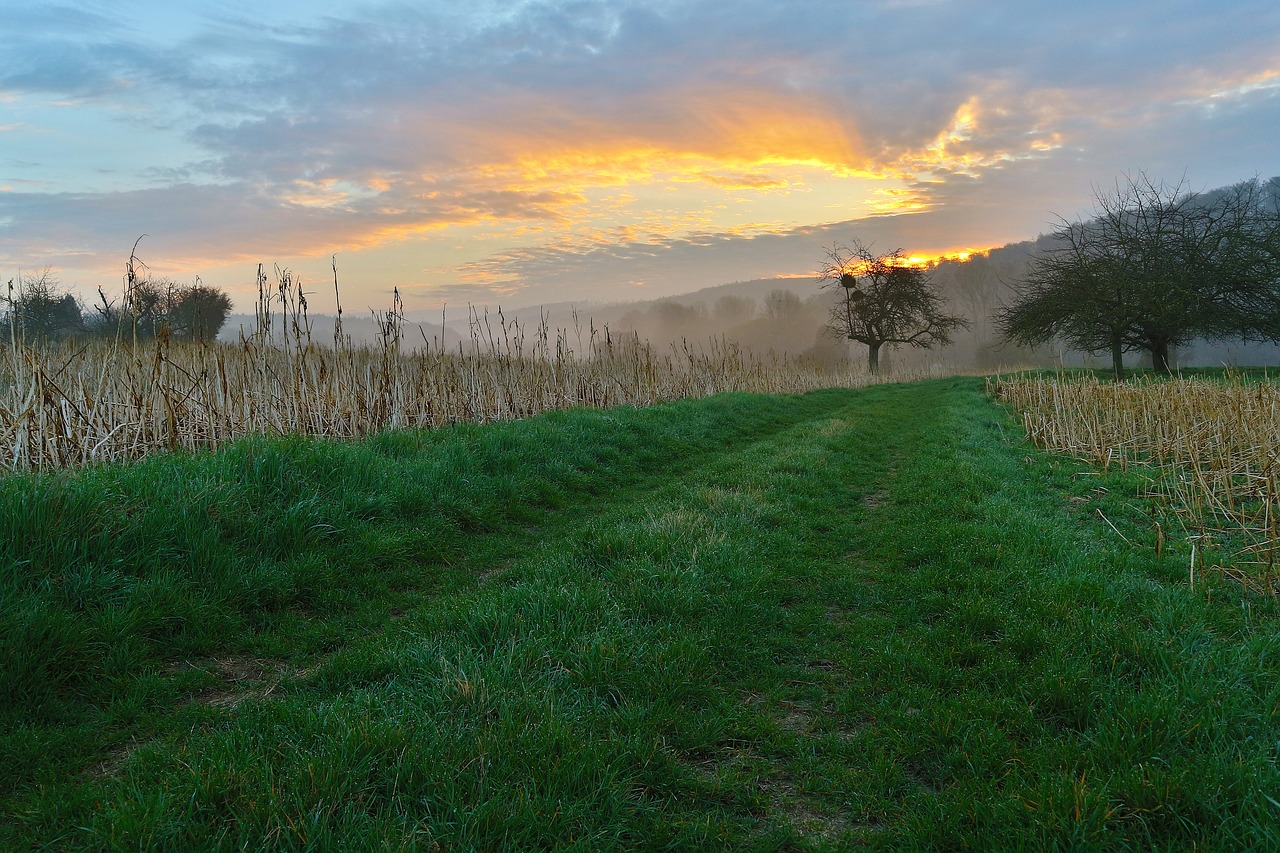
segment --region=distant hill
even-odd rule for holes
[[[834,337],[824,331],[832,300],[831,291],[822,289],[815,277],[766,278],[713,285],[687,293],[654,299],[619,302],[561,302],[503,310],[500,318],[494,305],[487,310],[488,327],[497,335],[501,320],[519,325],[529,341],[544,322],[552,334],[565,329],[565,339],[576,349],[590,342],[592,328],[602,340],[605,328],[615,338],[634,334],[660,348],[703,345],[713,339],[729,340],[756,351],[829,361],[862,358],[866,348]],[[1097,360],[1089,355],[1053,346],[1022,350],[1002,343],[994,326],[994,316],[1015,294],[1014,284],[1024,275],[1033,256],[1056,245],[1052,234],[1012,243],[963,260],[944,260],[933,265],[933,277],[949,301],[951,311],[967,318],[970,326],[948,347],[931,351],[896,350],[888,358],[901,364],[946,362],[965,367],[989,368],[1031,364],[1092,364]],[[424,340],[434,345],[443,337],[449,347],[472,339],[471,322],[486,323],[484,306],[471,317],[451,308],[444,326],[439,311],[407,312],[403,338],[405,349],[419,348]],[[1174,356],[1181,366],[1232,364],[1280,364],[1280,346],[1197,342]],[[343,330],[357,344],[376,344],[379,330],[371,317],[343,317]],[[313,315],[312,339],[322,342],[332,341],[334,317],[326,315]],[[237,340],[240,328],[253,329],[253,316],[232,314],[220,338]],[[1204,194],[1211,198],[1224,190],[1214,190]],[[1128,357],[1139,364],[1139,353]],[[1280,178],[1269,182],[1280,188]]]
[[[425,339],[433,345],[440,340],[443,332],[446,344],[462,339],[464,335],[455,329],[427,322],[406,322],[402,328],[402,343],[407,350],[420,347]],[[371,316],[349,316],[344,313],[342,321],[343,334],[356,346],[375,345],[380,339],[380,330]],[[219,340],[231,342],[239,341],[242,332],[246,337],[257,328],[256,316],[247,314],[231,314],[219,334]],[[332,344],[336,322],[336,316],[325,314],[311,314],[309,318],[311,339],[317,343]],[[276,315],[273,319],[273,331],[276,337],[281,337],[284,319]]]

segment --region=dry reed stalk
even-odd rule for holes
[[[336,333],[334,347],[312,342],[304,297],[296,279],[278,271],[274,288],[260,272],[256,330],[235,344],[177,342],[162,335],[153,341],[108,340],[41,346],[13,340],[0,364],[0,465],[10,470],[43,470],[134,459],[155,451],[206,449],[252,434],[296,434],[353,439],[387,429],[515,419],[571,407],[641,406],[728,391],[795,393],[826,387],[860,387],[874,380],[861,370],[828,371],[785,358],[755,356],[724,340],[658,353],[635,337],[619,340],[600,328],[552,331],[544,321],[532,335],[502,315],[472,313],[470,339],[446,347],[431,341],[415,352],[404,352],[399,295],[389,312],[375,316],[383,330],[378,344],[358,348]]]
[[[1232,374],[1224,382],[1201,378],[1113,383],[1090,378],[1070,379],[1018,376],[988,380],[991,393],[1020,412],[1028,437],[1039,447],[1078,458],[1103,469],[1140,465],[1151,471],[1150,495],[1173,516],[1189,538],[1222,558],[1213,568],[1255,590],[1280,594],[1280,388],[1272,381],[1247,382]]]

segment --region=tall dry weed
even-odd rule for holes
[[[285,272],[271,286],[260,273],[256,328],[235,343],[175,342],[162,335],[150,341],[98,340],[43,346],[12,339],[0,353],[0,467],[11,470],[59,469],[100,462],[136,459],[155,451],[211,448],[250,434],[293,434],[353,438],[392,428],[508,420],[576,406],[646,405],[728,391],[793,393],[831,386],[860,387],[873,379],[860,369],[830,371],[782,357],[753,355],[724,340],[689,344],[660,353],[635,337],[620,339],[588,323],[573,330],[525,329],[500,313],[471,313],[468,339],[458,341],[424,340],[408,351],[399,295],[390,310],[377,316],[382,335],[374,346],[353,346],[337,327],[332,344],[312,340],[304,295],[298,282]]]

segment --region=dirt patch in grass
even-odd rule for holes
[[[840,812],[832,812],[820,808],[813,799],[804,794],[794,780],[784,773],[761,781],[760,788],[769,801],[771,810],[785,817],[793,828],[808,838],[819,840],[839,840],[869,843],[868,837],[883,831],[884,827],[878,824],[859,822],[850,815]]]
[[[113,749],[101,760],[89,767],[84,773],[87,778],[94,781],[106,779],[118,774],[129,757],[142,745],[142,741],[132,740],[127,743]]]
[[[749,741],[729,740],[712,750],[700,751],[683,756],[680,760],[705,782],[715,785],[745,784],[751,787],[769,813],[785,821],[797,832],[812,841],[857,846],[873,844],[888,828],[885,824],[825,803],[822,795],[806,792],[803,780],[797,778],[784,762],[764,756]],[[821,743],[831,736],[843,741],[856,737],[857,729],[843,727],[833,732],[826,732],[823,720],[833,712],[828,708],[815,710],[799,703],[786,703],[771,707],[763,695],[748,692],[743,699],[744,703],[775,721],[779,727],[800,737],[814,739],[816,749],[823,750]]]
[[[217,681],[186,697],[180,704],[201,704],[233,710],[246,700],[270,696],[284,679],[308,675],[312,670],[300,670],[281,661],[243,656],[228,656],[196,661],[179,661],[163,667],[162,674],[171,677],[194,671],[216,676]],[[90,780],[102,780],[117,775],[131,755],[146,742],[141,740],[132,740],[109,751],[106,756],[89,767],[84,773]]]
[[[241,656],[228,656],[193,662],[181,662],[166,668],[166,674],[175,674],[190,670],[196,670],[216,676],[217,683],[209,685],[189,697],[187,703],[198,703],[222,708],[233,709],[248,699],[261,698],[270,695],[284,678],[304,674],[281,661]]]
[[[862,499],[862,504],[866,509],[874,510],[880,507],[886,503],[888,499],[886,492],[877,491],[865,495]]]

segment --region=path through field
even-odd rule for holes
[[[257,512],[309,513],[288,542],[226,529],[185,547],[177,531],[160,536],[172,559],[153,571],[200,600],[230,619],[226,632],[132,622],[134,657],[117,656],[109,687],[50,669],[5,682],[16,708],[4,721],[0,843],[76,849],[796,849],[1240,849],[1279,846],[1280,654],[1274,606],[1249,609],[1187,589],[1180,568],[1118,535],[1070,495],[1073,467],[1034,453],[974,379],[958,379],[787,397],[733,395],[640,411],[582,412],[348,447],[289,441],[212,457],[154,461],[151,474],[90,473],[121,510],[170,499],[209,522],[197,496],[240,507],[239,483],[278,483],[280,506]],[[127,593],[60,609],[56,582],[35,605],[42,546],[30,544],[15,599],[30,623],[38,606],[101,631],[131,605]],[[213,546],[231,550],[244,582],[182,580]],[[104,673],[111,640],[93,634],[68,662]],[[113,514],[55,532],[107,544]],[[163,477],[190,484],[176,494],[147,497],[146,484]],[[66,503],[69,478],[37,498]],[[29,643],[12,628],[1,639]]]

